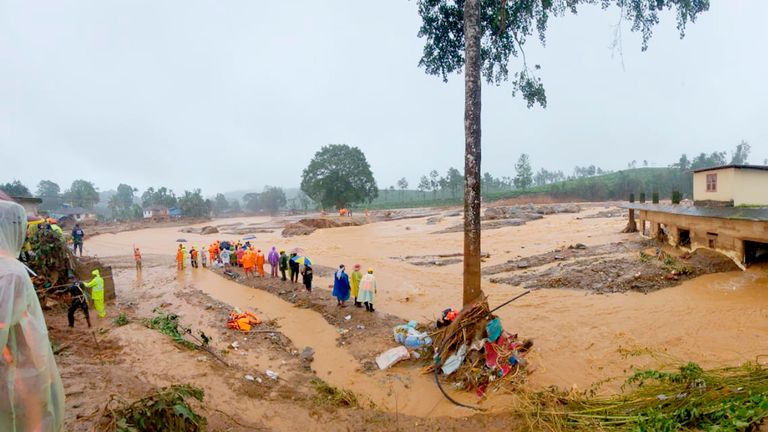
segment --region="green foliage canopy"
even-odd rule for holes
[[[604,10],[613,5],[620,8],[622,19],[631,23],[631,30],[642,33],[642,50],[646,49],[654,26],[659,23],[659,14],[664,10],[676,9],[677,27],[682,37],[689,22],[695,22],[698,14],[709,9],[709,0],[488,0],[480,0],[481,62],[482,74],[488,83],[499,84],[509,79],[509,62],[512,57],[521,57],[522,65],[519,71],[513,74],[513,94],[520,93],[531,108],[535,103],[546,108],[547,99],[542,81],[535,74],[540,65],[528,66],[524,50],[525,43],[531,37],[537,36],[541,43],[545,44],[547,26],[551,17],[561,16],[567,13],[576,14],[580,5],[600,5]],[[426,40],[419,66],[424,68],[427,74],[439,76],[446,82],[449,74],[461,72],[465,64],[464,15],[465,0],[418,0],[418,7],[422,22],[418,35]]]
[[[70,189],[65,192],[64,197],[74,207],[82,207],[88,209],[92,209],[94,205],[98,203],[100,199],[96,188],[92,182],[80,179],[77,179],[71,184]]]
[[[378,189],[372,172],[364,154],[359,148],[341,144],[332,144],[323,147],[316,153],[308,166],[304,170],[302,176],[301,190],[307,194],[311,199],[325,207],[334,207],[341,208],[353,203],[369,202],[378,196]]]
[[[0,184],[0,190],[2,190],[7,194],[13,197],[31,197],[32,195],[29,189],[22,183],[18,180],[15,180],[9,183]]]

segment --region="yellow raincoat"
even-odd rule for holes
[[[94,302],[94,307],[99,317],[102,318],[106,316],[104,301],[104,281],[100,274],[99,270],[97,268],[91,272],[94,277],[91,281],[85,283],[85,287],[92,288],[91,296]]]

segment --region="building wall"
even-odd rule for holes
[[[734,178],[736,169],[732,168],[707,171],[698,173],[694,173],[693,180],[694,201],[715,201],[728,202],[734,199],[735,180]],[[706,178],[708,174],[717,174],[717,192],[708,192],[706,186]]]
[[[758,170],[740,169],[735,171],[735,180],[733,192],[734,194],[734,205],[759,205],[768,206],[768,170]]]
[[[691,242],[690,249],[695,250],[701,248],[713,249],[729,257],[740,267],[744,269],[744,239],[768,244],[768,221],[752,221],[692,216],[642,210],[638,210],[636,219],[650,222],[652,227],[655,224],[664,224],[668,233],[668,242],[674,246],[678,246],[680,229],[689,229]]]

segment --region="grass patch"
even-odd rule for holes
[[[649,370],[638,370],[625,381],[623,394],[609,397],[595,397],[589,393],[572,394],[551,389],[526,396],[527,407],[523,410],[531,430],[566,431],[667,431],[690,430],[717,431],[751,431],[768,416],[768,369],[757,363],[749,363],[736,367],[705,370],[695,363],[690,362],[670,371]]]
[[[175,385],[161,389],[157,392],[131,403],[120,401],[113,395],[104,410],[106,422],[102,430],[113,432],[157,431],[170,432],[197,432],[204,431],[207,423],[206,418],[196,413],[189,404],[189,400],[203,401],[204,393],[202,389],[189,385]]]
[[[125,313],[121,313],[113,320],[113,324],[119,327],[122,326],[126,325],[130,323],[129,319]]]
[[[351,391],[340,389],[331,385],[319,378],[313,378],[310,382],[317,394],[314,399],[317,404],[338,407],[358,407],[358,400],[355,394]]]

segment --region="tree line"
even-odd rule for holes
[[[16,180],[0,185],[0,190],[13,197],[36,197],[43,200],[37,208],[44,212],[56,211],[66,206],[93,210],[104,218],[122,220],[142,219],[144,215],[144,210],[157,206],[169,209],[179,209],[182,215],[192,217],[204,217],[229,213],[252,212],[264,212],[273,214],[286,207],[288,203],[283,188],[268,186],[260,193],[248,193],[243,196],[243,205],[239,199],[229,200],[220,192],[212,199],[204,197],[201,189],[186,190],[178,196],[172,189],[162,186],[157,188],[149,187],[140,194],[138,189],[127,184],[120,183],[116,189],[107,194],[108,198],[106,202],[102,202],[102,196],[93,182],[77,178],[67,189],[63,190],[59,184],[50,180],[41,180],[33,194],[31,189],[20,181]],[[309,209],[314,204],[305,194],[301,193],[291,203],[294,209]],[[108,210],[107,214],[96,210]]]

